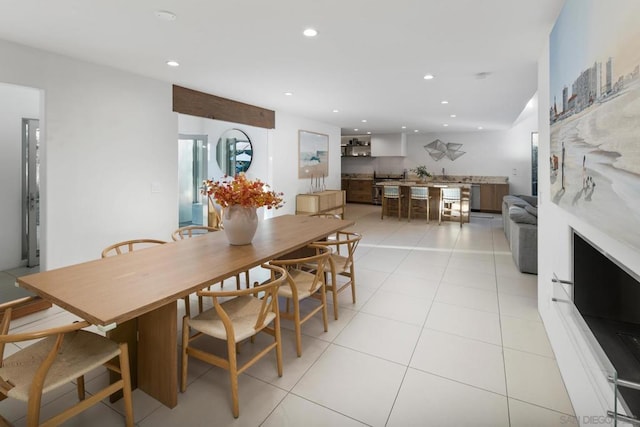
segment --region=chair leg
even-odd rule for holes
[[[323,305],[322,309],[323,321],[324,331],[327,332],[328,330],[328,321],[327,306],[326,291],[326,287],[324,283],[321,289],[321,300]]]
[[[276,356],[277,368],[278,376],[282,378],[283,372],[282,345],[281,332],[281,328],[279,314],[277,314],[274,323],[274,333],[276,345]]]
[[[398,219],[400,222],[401,216],[401,197],[399,196],[397,200],[398,200]]]
[[[427,198],[426,203],[427,219],[427,223],[429,223],[430,217],[430,198]]]
[[[352,262],[352,264],[350,268],[350,279],[351,283],[352,299],[353,304],[357,303],[356,302],[356,293],[355,282],[356,284],[355,277],[355,269]]]
[[[334,269],[332,267],[330,274],[331,280],[330,290],[332,293],[332,300],[334,315],[334,319],[338,321],[338,291],[337,276]],[[326,282],[328,274],[325,270],[324,276],[325,280],[325,287],[329,287]]]
[[[296,338],[296,345],[297,357],[301,357],[302,352],[301,343],[301,329],[300,316],[299,301],[297,300],[293,300],[294,310],[294,322]]]
[[[126,343],[119,343],[120,351],[120,366],[121,376],[123,383],[123,401],[125,408],[125,418],[127,427],[133,427],[134,423],[134,419],[132,397],[131,384],[129,360],[128,347]]]
[[[412,200],[414,200],[410,198],[408,202],[408,222],[412,221],[411,220],[412,201]]]
[[[382,197],[381,212],[381,220],[383,219],[386,205],[386,198],[384,197]]]
[[[78,399],[81,401],[85,399],[85,385],[84,376],[81,376],[77,378],[77,389]]]
[[[251,283],[250,281],[249,270],[245,271],[245,277],[246,287],[249,288]]]
[[[229,339],[231,340],[227,340],[227,346],[229,366],[229,372],[231,385],[232,403],[232,410],[234,418],[238,418],[239,414],[238,389],[238,383],[237,360],[235,350],[236,345],[233,339]]]
[[[185,306],[185,314],[189,317],[191,317],[190,308],[190,300],[189,296],[187,296],[183,298]]]

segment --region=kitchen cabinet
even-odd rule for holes
[[[346,198],[347,202],[366,203],[373,203],[373,179],[350,179],[346,193]]]
[[[480,185],[480,211],[487,212],[501,212],[502,208],[502,200],[504,196],[509,194],[509,183],[499,184],[490,184],[484,183]]]
[[[327,190],[322,192],[307,194],[298,194],[296,197],[296,214],[301,215],[309,215],[318,213],[333,214],[340,215],[343,219],[344,215],[345,200],[346,198],[345,191],[339,190]]]
[[[371,135],[371,155],[375,157],[394,156],[406,156],[407,148],[406,134],[402,133],[392,134]]]

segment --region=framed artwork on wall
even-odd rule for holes
[[[637,24],[640,20],[640,2],[621,0],[602,1],[594,0],[567,0],[550,37],[550,177],[552,202],[612,237],[640,250],[640,101],[640,31]]]
[[[299,130],[299,178],[319,178],[328,176],[328,161],[329,139],[329,135],[303,130]]]

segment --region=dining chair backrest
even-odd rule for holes
[[[129,240],[116,243],[105,248],[102,252],[101,257],[105,258],[109,256],[120,255],[124,253],[133,252],[134,250],[138,250],[166,243],[165,241],[154,239],[136,239],[132,240]]]
[[[193,225],[178,228],[173,232],[171,236],[173,241],[177,241],[211,232],[219,231],[221,228],[213,227]]]

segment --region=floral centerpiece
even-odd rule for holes
[[[283,193],[277,193],[259,179],[249,180],[243,172],[232,178],[226,176],[221,180],[216,181],[209,179],[203,181],[202,193],[215,200],[223,208],[222,226],[231,245],[243,245],[251,243],[258,226],[256,208],[263,207],[279,209],[283,204]]]
[[[283,206],[283,193],[277,193],[269,189],[269,186],[258,179],[252,180],[248,179],[244,173],[240,173],[230,180],[227,175],[221,180],[215,181],[208,179],[203,181],[203,186],[202,193],[216,200],[218,204],[224,208],[234,205],[239,205],[245,207],[252,207],[256,208],[265,206],[269,209],[273,208],[277,209]]]
[[[415,168],[410,169],[410,171],[415,173],[420,179],[424,181],[427,177],[431,177],[432,175],[433,174],[429,173],[425,165],[420,165]]]

